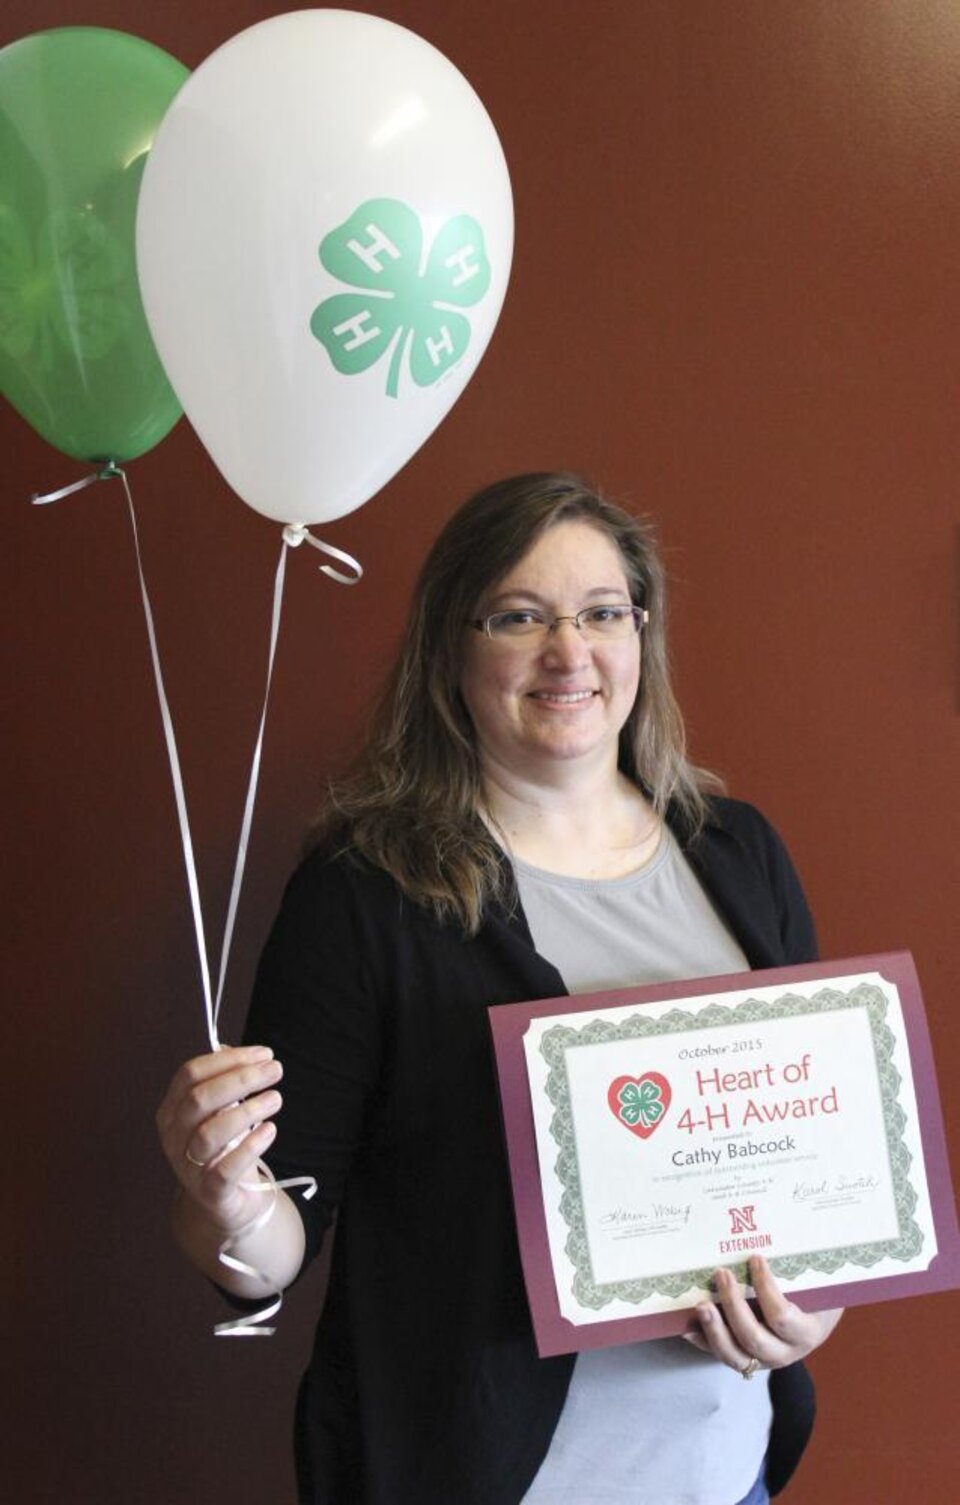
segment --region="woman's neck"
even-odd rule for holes
[[[549,786],[529,784],[497,769],[486,769],[484,778],[485,820],[508,854],[539,868],[569,876],[600,878],[623,876],[644,866],[654,855],[659,845],[662,824],[642,792],[622,773],[608,771]]]

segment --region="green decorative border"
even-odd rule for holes
[[[846,1265],[869,1267],[886,1258],[906,1262],[920,1254],[925,1237],[913,1217],[919,1199],[908,1177],[912,1158],[902,1137],[908,1119],[897,1101],[902,1079],[892,1060],[896,1037],[885,1021],[888,1001],[880,988],[862,982],[847,993],[828,987],[807,998],[788,993],[771,1002],[750,998],[731,1008],[711,1003],[695,1014],[676,1008],[657,1018],[637,1013],[617,1025],[599,1016],[579,1029],[559,1024],[545,1031],[539,1048],[550,1069],[545,1090],[555,1109],[549,1130],[560,1148],[554,1169],[563,1188],[559,1209],[570,1231],[565,1248],[576,1272],[571,1290],[580,1307],[598,1310],[616,1299],[637,1305],[656,1295],[677,1299],[691,1288],[708,1289],[716,1265],[629,1281],[598,1284],[593,1276],[582,1205],[580,1172],[573,1129],[566,1053],[577,1046],[686,1033],[700,1030],[843,1010],[864,1010],[869,1020],[882,1101],[891,1180],[893,1185],[899,1232],[896,1238],[770,1259],[774,1273],[790,1280],[809,1272],[831,1275]],[[734,1268],[742,1280],[747,1275],[745,1262]]]

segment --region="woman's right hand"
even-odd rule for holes
[[[283,1102],[275,1086],[282,1075],[282,1067],[267,1046],[227,1047],[189,1060],[177,1072],[155,1116],[163,1150],[183,1190],[224,1235],[236,1234],[257,1217],[264,1205],[262,1195],[244,1188],[258,1180],[256,1163],[274,1139],[277,1130],[271,1119]]]

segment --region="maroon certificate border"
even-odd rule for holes
[[[820,980],[839,980],[874,971],[898,988],[918,1109],[918,1120],[938,1251],[928,1270],[791,1292],[790,1299],[807,1311],[875,1302],[960,1287],[960,1242],[932,1051],[917,973],[909,952],[891,952],[817,963],[496,1006],[488,1010],[492,1030],[522,1263],[538,1350],[542,1357],[676,1334],[696,1327],[691,1308],[644,1316],[618,1318],[579,1326],[568,1321],[560,1312],[549,1246],[523,1041],[529,1022],[538,1018],[707,995]]]

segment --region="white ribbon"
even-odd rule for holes
[[[276,1330],[275,1326],[265,1326],[281,1309],[283,1302],[282,1294],[259,1269],[235,1256],[232,1251],[244,1239],[266,1225],[274,1214],[278,1190],[302,1187],[301,1195],[305,1201],[311,1199],[317,1191],[316,1179],[309,1176],[290,1178],[277,1182],[267,1164],[259,1159],[257,1168],[263,1178],[256,1183],[241,1183],[244,1189],[270,1195],[270,1201],[251,1223],[222,1242],[218,1250],[218,1259],[225,1267],[266,1284],[270,1293],[267,1305],[254,1312],[219,1323],[214,1328],[214,1336],[272,1336]]]
[[[289,524],[283,530],[283,541],[291,547],[296,547],[305,542],[316,549],[348,565],[353,573],[348,576],[329,565],[323,563],[318,568],[330,578],[344,585],[355,585],[362,577],[363,571],[359,563],[349,554],[316,538],[303,524]]]
[[[123,474],[113,461],[107,461],[104,466],[103,470],[91,474],[71,484],[50,493],[44,494],[34,493],[31,499],[32,505],[43,505],[54,502],[100,481],[110,479]]]
[[[125,472],[111,460],[99,471],[54,492],[31,497],[34,505],[50,504],[102,480],[121,478],[127,500],[146,627],[175,799],[196,941],[210,1050],[221,1050],[218,1023],[243,877],[258,783],[268,704],[281,617],[287,549],[305,542],[351,568],[350,576],[325,563],[319,568],[339,584],[353,585],[362,577],[362,568],[352,556],[314,537],[301,523],[284,527],[274,585],[266,680],[224,930],[216,995],[212,990],[207,947],[193,845],[175,733],[164,684],[153,616],[144,573],[134,504]],[[259,1159],[256,1168],[261,1176],[256,1183],[240,1182],[244,1190],[269,1195],[270,1202],[251,1224],[222,1243],[217,1255],[224,1266],[264,1283],[271,1292],[269,1304],[258,1311],[217,1325],[213,1330],[217,1336],[272,1336],[275,1327],[262,1325],[279,1312],[283,1296],[266,1275],[231,1253],[241,1239],[265,1226],[275,1212],[278,1190],[299,1187],[305,1201],[317,1192],[316,1180],[306,1175],[277,1182],[268,1166]]]

